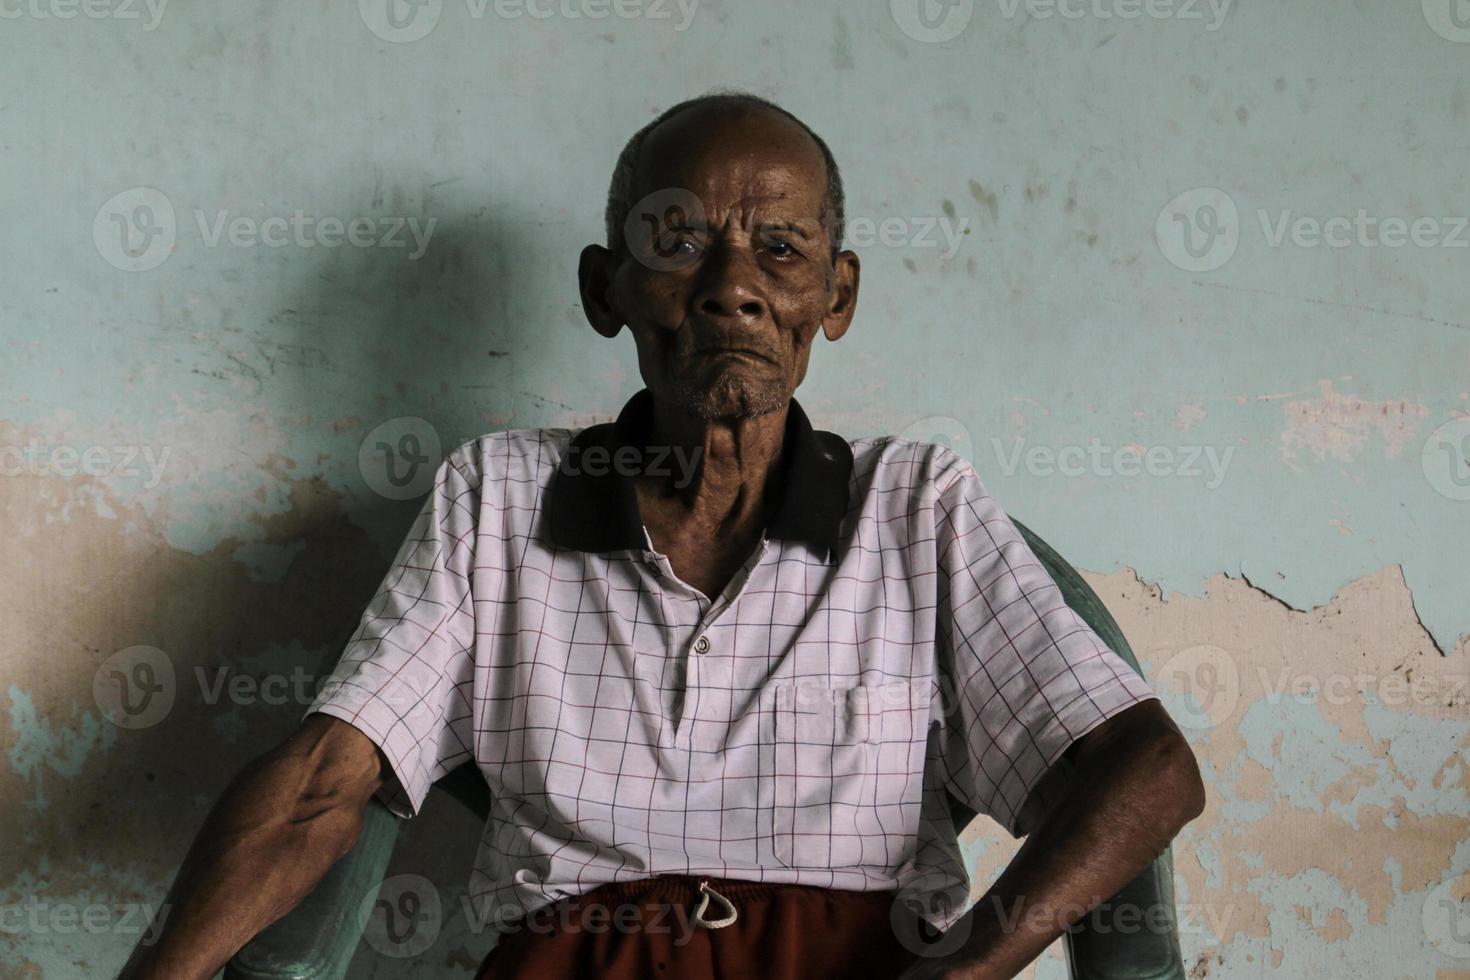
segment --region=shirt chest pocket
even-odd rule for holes
[[[806,683],[782,685],[774,693],[774,743],[770,769],[773,779],[773,842],[776,860],[784,866],[800,868],[897,867],[916,846],[929,709],[929,685],[898,681],[838,689]]]

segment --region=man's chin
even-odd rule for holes
[[[682,401],[690,413],[706,421],[730,421],[758,417],[784,408],[790,400],[791,392],[781,383],[774,381],[753,381],[745,379],[722,378],[713,385],[700,389],[693,388],[685,389]]]

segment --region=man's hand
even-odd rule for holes
[[[139,945],[120,975],[120,980],[209,980],[255,935],[299,903],[358,839],[365,805],[391,772],[373,741],[351,725],[322,714],[313,714],[279,747],[248,765],[214,807],[190,850],[166,901],[154,924],[144,935],[159,937],[154,945]]]
[[[1067,793],[1033,831],[1001,876],[953,928],[968,930],[968,939],[951,955],[918,960],[901,976],[903,980],[1010,980],[1078,920],[1126,887],[1164,851],[1183,826],[1200,815],[1205,806],[1205,791],[1192,750],[1158,700],[1148,700],[1121,712],[1076,741],[1066,753],[1077,769]]]
[[[902,973],[899,980],[978,980],[979,975],[973,972],[974,967],[967,965],[956,965],[948,958],[919,959]]]

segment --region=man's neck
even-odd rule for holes
[[[669,448],[681,458],[696,461],[691,478],[689,474],[644,476],[637,481],[640,505],[647,504],[645,514],[656,513],[682,524],[686,519],[715,531],[740,532],[763,528],[774,503],[773,496],[783,462],[783,446],[789,403],[777,411],[747,418],[703,419],[681,410],[672,404],[655,399],[647,445]]]

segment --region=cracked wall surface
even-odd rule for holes
[[[728,2],[669,5],[670,17],[509,17],[447,2],[425,36],[405,41],[347,0],[284,6],[133,5],[141,17],[52,16],[46,2],[16,8],[1,32],[0,214],[0,572],[6,588],[0,702],[0,977],[103,976],[122,961],[209,805],[239,766],[289,731],[376,587],[439,454],[487,429],[603,421],[640,385],[628,337],[607,344],[587,330],[575,292],[577,251],[602,236],[603,191],[622,140],[670,102],[716,86],[746,87],[784,102],[822,133],[844,168],[852,243],[865,267],[858,316],[839,346],[819,345],[799,397],[818,425],[851,436],[888,432],[949,443],[971,458],[992,493],[1090,577],[1205,763],[1211,806],[1174,845],[1185,945],[1195,977],[1470,978],[1469,835],[1465,827],[1470,623],[1470,284],[1454,225],[1464,210],[1458,136],[1470,119],[1469,43],[1431,1],[1420,5],[1193,5],[1203,16],[1038,16],[1032,5],[975,4],[958,34],[938,41],[891,4]],[[454,909],[477,836],[469,816],[442,799],[405,827],[392,872],[425,876]],[[430,950],[408,962],[363,945],[352,976],[465,976],[489,941],[453,913]],[[321,242],[322,221],[403,227],[404,247]],[[1015,844],[981,826],[966,838],[979,886],[996,874]],[[1384,220],[1423,221],[1439,238],[1384,244]],[[1338,218],[1345,245],[1305,233]],[[1062,976],[1054,950],[1029,975]],[[298,213],[317,239],[292,238]],[[121,677],[139,700],[116,701]],[[265,244],[274,220],[289,240]]]
[[[1173,843],[1182,946],[1193,978],[1251,976],[1463,979],[1468,969],[1454,935],[1435,914],[1443,894],[1462,896],[1470,884],[1470,799],[1466,788],[1470,767],[1470,652],[1465,645],[1443,657],[1416,617],[1398,569],[1391,567],[1349,584],[1327,603],[1307,611],[1295,611],[1237,578],[1213,575],[1200,598],[1164,592],[1128,571],[1085,576],[1116,618],[1148,675],[1195,748],[1210,792],[1206,812]],[[1016,844],[973,826],[968,842],[980,882],[995,877]],[[1062,976],[1059,960],[1037,966],[1035,976]]]

